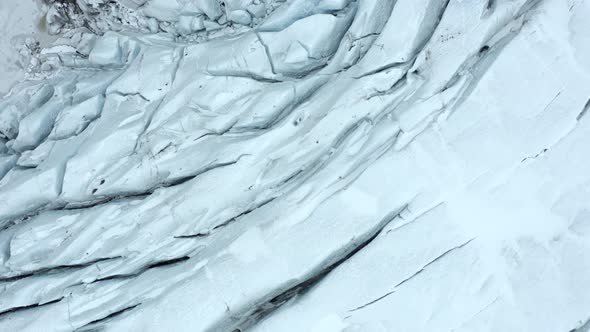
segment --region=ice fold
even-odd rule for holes
[[[587,38],[589,6],[583,2],[552,0],[483,1],[439,0],[319,0],[145,1],[127,0],[106,3],[83,1],[77,6],[87,26],[62,25],[56,46],[43,52],[43,61],[57,61],[60,70],[21,82],[0,103],[0,330],[13,331],[343,331],[584,331],[590,315],[590,296],[581,290],[590,282],[590,195],[587,150],[590,121],[587,112],[590,93]],[[105,12],[135,18],[136,29],[106,21]]]

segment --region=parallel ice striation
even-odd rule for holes
[[[75,48],[77,52],[56,52],[61,69],[47,79],[22,81],[0,103],[0,330],[9,331],[415,331],[587,331],[590,318],[590,230],[590,121],[587,115],[590,93],[590,2],[571,0],[306,0],[158,1],[122,0],[116,3],[148,26],[134,30],[97,21],[64,34],[56,43]],[[104,10],[111,2],[85,0],[77,2],[85,13]]]

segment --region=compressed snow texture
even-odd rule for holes
[[[54,2],[47,11],[49,31],[60,37],[37,58],[46,75],[20,82],[0,102],[0,331],[247,331],[266,332],[478,331],[585,332],[590,328],[590,120],[590,0],[231,0],[124,0],[118,1],[85,0],[65,9]]]

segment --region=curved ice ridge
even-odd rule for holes
[[[21,82],[0,103],[0,331],[10,331],[434,331],[587,331],[590,317],[590,235],[589,109],[590,85],[590,2],[571,0],[256,0],[77,1],[86,14],[117,4],[146,22],[137,30],[95,23],[65,33],[58,42],[70,45],[48,50],[62,69],[48,79]],[[203,38],[177,38],[192,33],[202,34]]]

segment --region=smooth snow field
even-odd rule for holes
[[[0,299],[0,332],[82,331],[303,332],[590,332],[590,0],[0,0]]]

